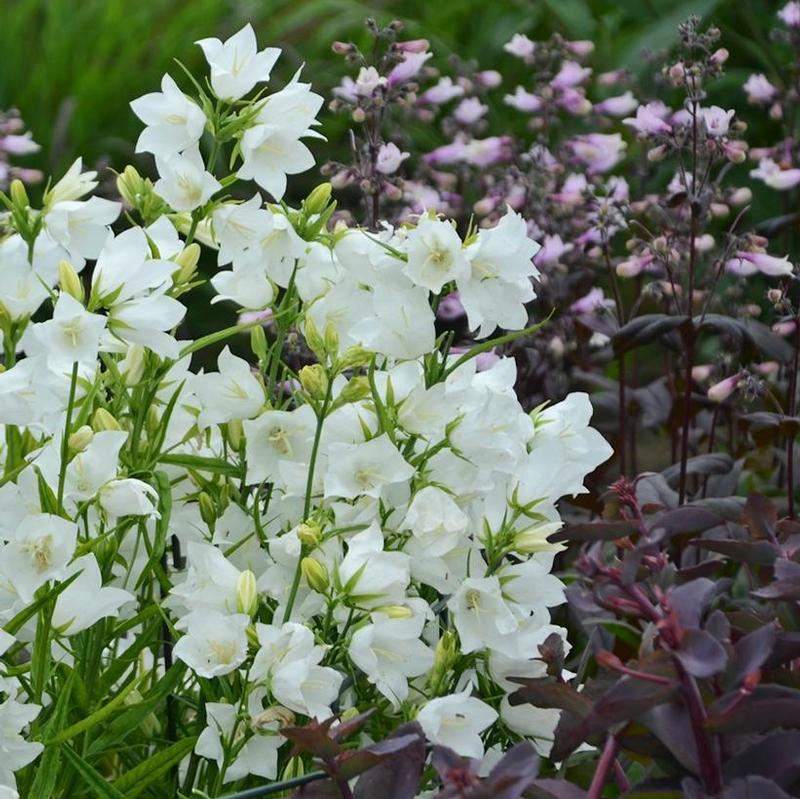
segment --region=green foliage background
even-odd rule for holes
[[[81,154],[91,165],[103,160],[117,169],[129,161],[140,126],[127,105],[132,98],[156,88],[163,72],[174,68],[175,57],[192,69],[201,69],[202,54],[192,42],[205,36],[228,36],[248,20],[255,26],[261,44],[278,45],[286,50],[277,79],[285,79],[303,62],[314,85],[326,94],[345,68],[341,59],[330,52],[332,39],[364,40],[363,18],[372,15],[382,24],[396,17],[405,21],[407,35],[428,37],[440,64],[452,54],[479,60],[482,67],[502,69],[509,89],[524,78],[518,62],[501,49],[516,31],[538,38],[557,30],[571,38],[591,38],[597,46],[592,62],[598,70],[625,66],[636,72],[646,71],[641,50],[666,47],[674,40],[676,25],[692,12],[718,24],[732,56],[726,82],[736,106],[742,107],[741,83],[752,70],[765,71],[771,80],[781,81],[779,63],[773,54],[766,33],[782,3],[771,0],[581,0],[373,0],[367,3],[356,0],[139,0],[0,0],[0,107],[18,106],[44,151],[25,162],[56,173]],[[317,151],[320,162],[341,146],[342,122],[325,114],[322,126],[331,143]],[[501,106],[502,91],[497,91],[495,112],[496,130],[507,120],[510,129],[520,124],[519,115]]]

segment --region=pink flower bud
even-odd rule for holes
[[[743,371],[721,381],[711,386],[708,390],[707,395],[709,399],[714,402],[721,403],[731,396],[746,375]]]

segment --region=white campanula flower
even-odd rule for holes
[[[246,629],[250,621],[249,615],[241,614],[228,615],[212,610],[190,612],[182,621],[182,626],[187,632],[175,643],[174,656],[183,661],[199,676],[209,678],[222,676],[233,671],[243,663],[247,655],[247,642]]]
[[[260,727],[260,734],[256,734],[249,738],[239,750],[235,759],[227,765],[223,782],[227,783],[241,779],[251,774],[268,779],[273,779],[277,776],[278,750],[285,741],[277,732],[278,723]],[[237,730],[237,706],[223,703],[205,702],[207,725],[197,740],[194,751],[199,756],[216,762],[219,769],[223,767],[225,760],[225,743],[235,738]]]
[[[179,154],[173,154],[165,157],[157,155],[156,163],[160,178],[154,185],[154,191],[168,203],[175,211],[193,211],[206,203],[214,193],[221,189],[221,184],[206,169],[198,147],[193,146]]]
[[[110,480],[101,487],[98,494],[98,502],[107,516],[113,519],[130,515],[145,516],[159,518],[160,516],[156,508],[158,494],[152,486],[140,480],[132,478]]]
[[[49,295],[42,278],[31,265],[28,260],[27,247],[20,237],[11,236],[0,243],[0,268],[2,268],[3,280],[0,286],[0,303],[8,316],[13,320],[32,316],[39,308]]]
[[[403,527],[408,529],[430,555],[436,557],[446,554],[460,542],[469,525],[469,518],[458,506],[451,497],[439,488],[432,486],[426,486],[414,495],[403,522]]]
[[[516,651],[514,636],[520,623],[503,595],[500,581],[497,576],[481,577],[473,577],[465,579],[448,602],[448,608],[452,613],[455,626],[459,634],[462,652],[467,653],[488,648],[513,655]]]
[[[378,499],[386,487],[408,481],[416,471],[402,456],[386,434],[366,442],[353,444],[335,442],[329,446],[329,466],[324,479],[324,488],[326,496],[336,496],[352,499],[362,495]]]
[[[68,567],[65,574],[67,578],[74,574],[78,574],[75,580],[57,597],[53,612],[52,625],[62,635],[71,636],[89,628],[102,618],[118,615],[120,607],[124,604],[135,601],[136,597],[128,591],[113,587],[103,586],[101,574],[96,558],[92,553],[75,559]]]
[[[192,611],[211,610],[220,613],[232,613],[236,608],[237,585],[241,572],[233,564],[229,562],[220,549],[204,542],[190,541],[187,547],[188,569],[184,581],[173,586],[170,593],[172,598],[176,599]]]
[[[58,202],[51,206],[45,217],[45,229],[48,235],[72,256],[80,258],[96,258],[110,235],[110,225],[118,218],[122,204],[97,197],[92,197],[88,200],[67,200]]]
[[[251,91],[257,83],[269,81],[271,71],[281,52],[279,48],[267,48],[259,52],[254,31],[251,25],[247,24],[239,31],[224,42],[214,38],[205,38],[196,42],[202,49],[210,68],[210,81],[215,94],[221,99],[230,101],[240,99]]]
[[[186,307],[176,299],[165,294],[152,294],[147,296],[133,298],[114,306],[109,313],[109,330],[117,338],[129,345],[139,344],[164,357],[177,359],[181,347],[169,332],[181,322],[186,313]]]
[[[0,705],[0,761],[0,787],[6,788],[8,797],[17,796],[14,772],[22,768],[37,758],[44,748],[43,743],[27,741],[20,733],[40,714],[41,706],[36,704],[19,702],[12,697],[8,697]]]
[[[432,699],[423,706],[416,717],[426,736],[432,743],[448,747],[463,757],[481,758],[485,752],[480,736],[481,732],[495,722],[498,716],[497,712],[484,702],[470,695],[470,689],[462,692]]]
[[[93,170],[84,172],[82,158],[78,157],[71,165],[65,174],[50,189],[46,194],[45,199],[47,204],[52,205],[60,202],[78,200],[98,186],[97,177],[97,172]]]
[[[66,575],[66,568],[73,555],[77,538],[77,527],[74,523],[53,514],[40,513],[29,515],[22,521],[6,544],[0,548],[0,575],[11,584],[21,599],[26,603],[31,601],[37,589],[50,580],[63,580]]]
[[[353,635],[347,652],[354,664],[366,674],[369,681],[397,708],[408,696],[408,678],[426,673],[434,663],[434,652],[419,639],[424,625],[424,616],[408,618],[391,618],[376,612],[372,617],[372,623],[358,629]]]
[[[460,238],[453,225],[448,222],[424,216],[416,227],[408,234],[406,248],[408,259],[403,271],[414,283],[438,294],[444,285],[450,281],[465,277],[469,274],[470,266]]]
[[[164,74],[161,83],[162,91],[147,94],[131,102],[131,107],[135,114],[147,126],[139,137],[136,146],[136,152],[149,152],[162,159],[176,154],[198,143],[206,126],[206,118],[201,108],[182,92],[170,75]]]
[[[255,416],[264,405],[264,388],[254,375],[249,364],[244,360],[233,355],[227,345],[218,356],[218,372],[198,375],[191,387],[203,406],[197,423],[202,428],[214,424],[231,421],[233,419],[245,419]]]

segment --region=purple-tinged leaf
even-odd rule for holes
[[[690,322],[689,318],[685,316],[672,316],[664,314],[646,314],[633,319],[619,329],[612,338],[612,344],[615,354],[619,355],[652,342],[673,331],[687,327]]]
[[[771,500],[761,494],[749,494],[743,510],[743,522],[748,528],[753,538],[757,540],[775,540],[775,526],[777,522],[777,510]]]
[[[292,795],[292,799],[341,799],[341,792],[335,782],[329,779],[326,779],[306,784],[300,788]]]
[[[686,468],[686,473],[696,475],[722,475],[727,474],[733,469],[734,461],[732,457],[726,453],[704,453],[687,459]],[[670,485],[675,486],[679,478],[680,470],[680,464],[673,464],[661,472],[664,478]],[[684,506],[684,510],[692,510],[691,506]]]
[[[687,629],[699,628],[702,616],[714,596],[716,589],[715,583],[706,578],[699,578],[675,587],[670,592],[668,596],[669,607],[676,613],[681,626]]]
[[[791,795],[787,793],[774,781],[760,776],[750,776],[743,779],[735,780],[723,789],[720,799],[792,799]]]
[[[737,641],[734,647],[735,653],[730,665],[725,681],[728,686],[738,686],[746,676],[761,668],[772,653],[777,639],[775,624],[769,624],[744,636]]]
[[[779,601],[800,601],[800,577],[794,577],[788,579],[778,580],[762,588],[752,592],[753,595],[761,599]]]
[[[773,780],[782,786],[791,786],[800,776],[800,731],[784,730],[775,733],[739,753],[723,766],[723,773],[726,780],[756,776],[761,776]]]
[[[743,541],[728,539],[695,539],[688,542],[693,546],[719,553],[727,556],[736,561],[756,565],[771,565],[781,553],[779,548],[766,541]]]
[[[552,542],[571,541],[608,541],[627,537],[637,532],[637,523],[630,521],[615,521],[611,522],[593,522],[568,526],[551,535],[548,540]]]
[[[722,644],[705,630],[691,629],[686,631],[681,641],[680,648],[674,653],[686,671],[696,677],[704,679],[710,677],[723,671],[727,664],[727,653]]]
[[[718,733],[739,734],[767,732],[781,727],[788,728],[800,728],[800,691],[788,687],[775,685],[762,685],[755,688],[752,694],[739,701],[740,695],[738,690],[725,695],[714,702],[711,708],[707,722],[708,729]]]
[[[535,749],[529,742],[522,742],[510,749],[494,767],[485,782],[483,791],[492,799],[518,799],[537,777],[539,765],[539,759]]]
[[[530,704],[540,708],[554,708],[568,711],[581,718],[588,716],[592,710],[592,702],[584,694],[580,693],[569,684],[557,681],[552,678],[517,678],[511,677],[510,681],[522,685],[508,697],[511,705]]]
[[[556,779],[537,779],[529,786],[526,796],[536,799],[586,799],[587,795],[586,791],[564,780]]]
[[[405,745],[360,776],[354,790],[354,799],[370,799],[375,796],[384,799],[413,799],[417,794],[426,754],[424,735],[420,726],[416,721],[399,726],[391,736],[381,743],[385,744],[393,740],[406,740]]]
[[[680,764],[689,771],[695,774],[699,774],[699,767],[696,747],[688,712],[683,704],[673,703],[664,703],[653,708],[640,718],[639,722],[650,731],[661,741]]]
[[[321,724],[313,722],[304,727],[293,726],[281,728],[280,733],[293,742],[299,751],[308,753],[324,760],[330,760],[344,750],[328,735],[331,719]]]

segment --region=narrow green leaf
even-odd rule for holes
[[[60,748],[66,760],[77,771],[85,783],[92,791],[92,796],[96,799],[125,799],[125,795],[117,789],[69,746],[65,745]]]
[[[121,776],[112,784],[118,792],[124,793],[125,799],[133,799],[138,796],[153,783],[161,779],[193,749],[197,740],[196,735],[180,740],[149,758]]]

